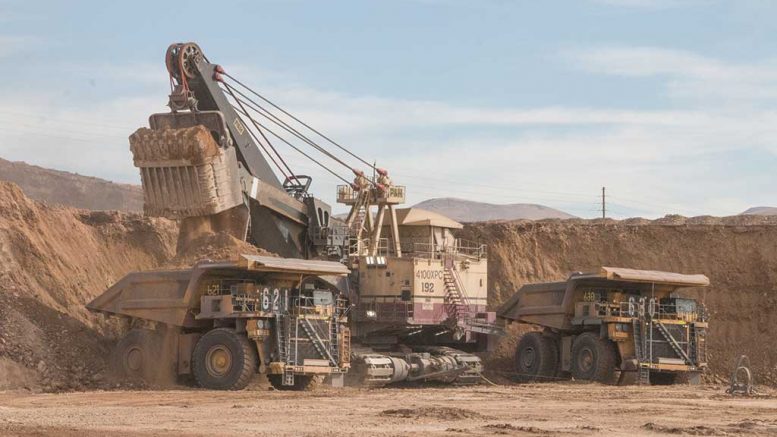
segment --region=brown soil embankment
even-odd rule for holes
[[[486,242],[489,246],[489,281],[492,292],[489,300],[492,307],[502,302],[523,285],[528,283],[564,279],[572,272],[597,270],[600,266],[612,266],[671,271],[685,273],[704,273],[713,283],[702,297],[711,313],[709,344],[709,362],[714,375],[727,378],[736,357],[741,354],[749,355],[757,380],[762,383],[777,384],[777,350],[773,346],[777,337],[777,247],[777,218],[736,216],[727,218],[699,217],[695,218],[669,217],[653,221],[634,219],[622,221],[554,220],[536,222],[484,223],[470,225],[464,230],[465,238]],[[499,351],[506,365],[515,339],[506,338]]]
[[[257,248],[225,234],[204,234],[185,244],[177,251],[178,225],[172,221],[116,212],[99,212],[47,205],[28,199],[15,184],[0,182],[0,389],[25,387],[48,390],[77,389],[110,385],[105,373],[112,337],[119,326],[87,311],[84,305],[129,272],[164,267],[189,266],[201,259],[231,259],[242,253],[260,253]]]
[[[173,256],[177,234],[176,224],[165,220],[148,219],[136,214],[84,211],[71,208],[48,206],[28,199],[15,184],[0,182],[0,379],[5,386],[51,389],[77,388],[100,383],[108,349],[102,333],[105,328],[99,319],[86,311],[83,304],[100,293],[128,271],[157,267]]]

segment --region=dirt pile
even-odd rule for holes
[[[192,239],[178,241],[177,254],[166,265],[166,267],[183,267],[190,266],[198,261],[206,259],[216,260],[229,259],[233,259],[237,257],[241,254],[264,255],[270,255],[272,254],[244,241],[238,239],[225,232],[204,234]]]
[[[177,248],[178,225],[173,221],[111,211],[99,212],[41,204],[26,197],[17,185],[0,181],[0,388],[27,387],[32,389],[59,390],[106,386],[105,371],[113,336],[120,330],[119,324],[88,312],[83,306],[129,272],[164,267],[187,267],[202,259],[235,259],[240,253],[267,254],[251,245],[223,233],[205,233]]]
[[[749,355],[758,382],[777,385],[777,350],[772,347],[777,336],[777,326],[773,322],[777,316],[777,218],[760,216],[737,216],[726,218],[669,216],[653,221],[634,219],[622,221],[606,220],[551,220],[535,222],[485,223],[470,225],[464,229],[464,238],[486,242],[489,246],[489,280],[492,293],[489,304],[493,307],[506,299],[524,284],[535,282],[566,279],[570,272],[595,270],[601,266],[613,266],[673,271],[684,273],[703,273],[710,277],[712,285],[702,297],[711,312],[709,343],[709,360],[713,374],[726,380],[739,353]],[[514,349],[515,336],[508,336],[497,352],[496,361],[508,365]]]
[[[113,212],[89,212],[66,207],[48,206],[28,199],[16,185],[2,182],[0,186],[0,373],[0,379],[18,386],[39,387],[46,389],[68,389],[99,382],[107,350],[102,319],[87,312],[83,305],[129,271],[156,267],[173,257],[178,228],[174,223],[164,220],[144,218],[138,215]]]

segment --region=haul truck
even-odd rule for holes
[[[243,255],[239,261],[223,262],[203,261],[189,269],[130,273],[86,306],[89,310],[127,319],[132,328],[118,343],[113,356],[115,368],[125,376],[151,381],[182,375],[192,375],[199,385],[207,389],[238,390],[244,388],[256,373],[265,373],[271,384],[278,389],[307,389],[328,375],[336,385],[350,366],[350,335],[347,325],[347,304],[333,283],[348,274],[347,267],[335,262]]]
[[[705,306],[696,300],[681,296],[683,289],[709,286],[707,276],[607,267],[602,267],[600,271],[591,273],[573,273],[567,281],[526,285],[497,310],[497,316],[503,320],[533,325],[543,329],[525,334],[518,343],[515,355],[515,368],[519,379],[526,381],[544,381],[570,376],[577,380],[587,380],[609,383],[672,384],[681,375],[686,375],[691,383],[698,383],[701,374],[707,366],[706,347],[708,316]]]

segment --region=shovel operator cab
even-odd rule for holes
[[[701,373],[706,367],[706,339],[708,316],[704,305],[696,300],[679,296],[682,289],[709,286],[709,279],[703,275],[686,275],[674,273],[604,267],[597,273],[573,273],[567,281],[526,285],[497,310],[499,319],[530,324],[543,328],[543,332],[531,332],[524,335],[517,346],[515,358],[516,372],[521,380],[549,380],[570,375],[577,380],[590,380],[608,383],[672,384],[681,375],[686,375],[691,383],[699,383]]]

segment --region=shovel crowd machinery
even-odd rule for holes
[[[700,289],[709,285],[707,276],[606,267],[597,272],[572,274],[567,281],[526,285],[496,311],[500,319],[534,325],[543,330],[525,334],[518,343],[515,356],[515,368],[519,379],[526,381],[543,381],[560,379],[568,377],[611,384],[673,384],[681,375],[694,385],[699,383],[701,374],[707,367],[706,345],[708,322],[708,314],[703,303],[688,297],[689,289]]]
[[[350,364],[349,381],[378,385],[404,381],[438,380],[471,384],[480,380],[481,361],[473,352],[485,350],[499,329],[495,327],[495,313],[486,311],[487,265],[485,246],[454,239],[453,231],[462,225],[436,214],[416,209],[396,209],[405,199],[405,187],[393,184],[386,170],[376,167],[230,75],[224,68],[209,61],[196,43],[172,44],[165,54],[171,89],[169,101],[170,112],[150,115],[148,128],[140,128],[130,136],[130,148],[142,179],[145,215],[180,220],[179,248],[206,232],[225,233],[287,259],[297,267],[297,285],[274,279],[283,272],[268,272],[256,285],[257,289],[286,289],[299,300],[310,285],[304,278],[322,276],[312,292],[327,283],[349,302],[344,310],[337,305],[324,312],[348,321],[348,330],[333,322],[329,324],[338,328],[319,344],[320,333],[304,330],[289,334],[278,317],[261,318],[263,327],[278,339],[291,335],[293,341],[311,342],[305,356],[293,356],[280,348],[282,342],[258,355],[256,369],[295,368],[285,373],[279,385],[294,388],[297,368],[314,359],[328,364],[329,374],[337,374]],[[293,172],[290,157],[282,149],[319,167],[345,183],[337,188],[337,201],[351,208],[345,221],[334,217],[330,206],[310,193],[313,178]],[[191,320],[207,319],[213,313],[203,299],[209,299],[207,293],[197,297],[189,293],[185,309],[174,299],[136,305],[157,305],[153,311],[175,313],[184,311]],[[187,333],[190,328],[175,320],[146,318],[146,313],[128,314],[123,302],[108,313],[130,316],[138,323],[166,324]],[[212,324],[247,333],[243,319],[229,316]],[[304,268],[323,261],[337,264],[339,277]],[[298,313],[303,320],[309,319],[292,301],[278,310],[285,318]],[[222,280],[241,282],[245,272],[233,269]],[[139,280],[145,276],[156,277],[157,273],[137,273],[130,276]],[[150,286],[144,299],[162,291]],[[234,296],[230,285],[217,295]],[[260,343],[249,343],[249,350],[260,350]],[[337,360],[333,360],[333,344],[338,346]],[[186,273],[168,273],[194,277],[191,270]]]

